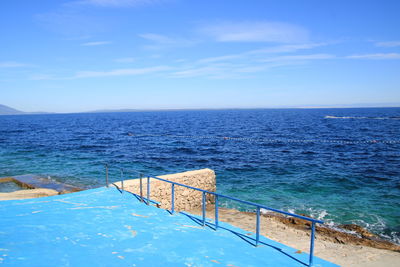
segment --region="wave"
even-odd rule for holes
[[[400,118],[399,116],[387,117],[372,117],[354,116],[335,116],[327,115],[323,118],[328,119],[366,119],[383,120],[400,120]]]
[[[375,222],[369,222],[369,223],[364,220],[360,219],[354,219],[349,221],[348,223],[360,226],[372,233],[376,235],[384,240],[387,240],[396,244],[400,245],[400,234],[396,229],[390,228],[387,224],[384,219],[377,215],[373,215]],[[334,229],[338,231],[352,234],[357,236],[361,236],[356,231],[349,230],[342,228],[342,223],[335,221],[339,218],[325,218],[328,214],[325,210],[319,211],[314,211],[310,208],[309,210],[312,211],[310,215],[313,219],[314,218],[325,221],[325,225],[330,228]]]

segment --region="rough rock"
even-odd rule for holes
[[[352,231],[360,235],[364,238],[368,238],[371,239],[376,238],[378,237],[374,234],[368,231],[364,228],[360,226],[353,224],[342,224],[344,225],[339,225],[339,229],[340,228],[347,230]]]
[[[316,226],[316,230],[318,234],[330,240],[335,243],[344,244],[350,244],[367,246],[375,248],[391,250],[392,251],[400,252],[400,246],[388,241],[382,239],[360,226],[352,224],[345,225],[340,225],[338,230],[329,227],[323,226]],[[274,219],[297,229],[305,230],[309,231],[310,227],[310,223],[306,221],[295,218],[288,218],[283,216],[275,215],[264,215],[262,216],[270,217],[274,218]],[[342,229],[353,232],[355,234],[342,231],[339,230]]]

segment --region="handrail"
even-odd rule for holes
[[[139,172],[132,170],[125,170],[119,167],[121,174],[121,183],[123,187],[123,175],[124,171],[128,172],[132,171],[140,174],[140,200],[148,205],[155,201],[150,200],[150,187],[151,179],[159,180],[171,184],[171,214],[173,214],[175,210],[174,204],[175,202],[175,185],[185,187],[194,190],[202,192],[202,225],[205,226],[206,224],[206,194],[214,195],[215,199],[215,230],[217,230],[219,221],[218,218],[218,201],[221,197],[242,203],[248,205],[256,207],[256,247],[259,243],[260,229],[260,225],[261,209],[264,209],[311,222],[310,249],[309,263],[308,266],[312,266],[313,264],[314,243],[315,237],[315,227],[316,223],[325,224],[322,220],[315,219],[293,213],[288,212],[269,207],[256,203],[239,199],[240,198],[233,197],[210,191],[202,189],[154,176],[146,176],[147,180],[147,198],[143,197],[142,188],[142,182],[143,174]],[[110,165],[106,164],[106,182],[108,188],[108,174],[109,166]]]
[[[261,204],[256,203],[243,200],[237,198],[206,190],[190,186],[176,182],[175,182],[161,178],[154,176],[148,176],[151,178],[163,181],[169,183],[185,187],[191,189],[207,193],[208,194],[217,195],[220,197],[222,197],[249,205],[255,206],[259,206],[260,208],[283,214],[294,217],[312,222],[323,224],[324,222],[320,220],[315,219],[300,215],[280,210],[268,207]]]

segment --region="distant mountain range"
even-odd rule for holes
[[[49,112],[26,112],[15,109],[5,105],[0,104],[0,115],[15,115],[32,114],[49,114]]]
[[[12,115],[25,114],[25,112],[20,111],[10,107],[3,105],[0,104],[0,115]]]

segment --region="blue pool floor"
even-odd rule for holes
[[[127,192],[121,193],[114,188],[106,187],[69,194],[35,199],[4,201],[0,201],[0,265],[9,266],[228,266],[232,267],[257,266],[306,266],[300,262],[308,263],[308,253],[297,254],[295,249],[263,237],[260,239],[264,244],[258,247],[251,246],[248,232],[225,223],[220,223],[221,228],[216,231],[209,227],[202,227],[192,216],[178,213],[173,215],[165,210],[143,204],[133,195]],[[314,266],[338,266],[314,256]]]

